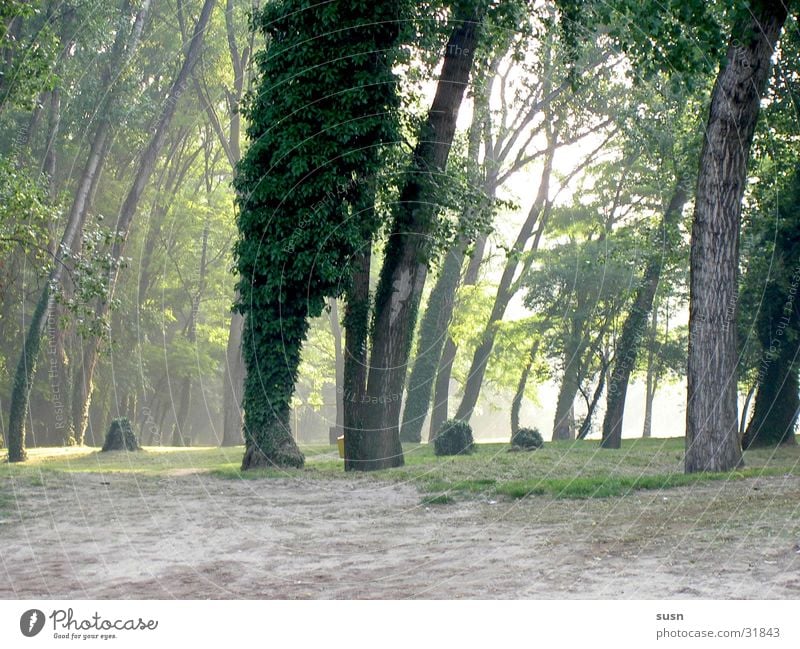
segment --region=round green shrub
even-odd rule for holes
[[[130,421],[126,418],[117,418],[112,421],[101,451],[124,450],[133,451],[140,450],[140,446],[137,438],[132,428]]]
[[[537,428],[521,427],[512,437],[511,442],[512,446],[522,450],[534,450],[542,447],[544,442],[542,436]]]
[[[434,439],[434,447],[436,456],[446,456],[470,453],[473,449],[473,436],[471,427],[467,422],[454,419],[449,419],[442,425]]]

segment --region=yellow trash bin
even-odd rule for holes
[[[343,459],[345,457],[344,436],[342,435],[337,437],[337,443],[339,455],[339,457]]]

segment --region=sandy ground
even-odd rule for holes
[[[23,480],[2,482],[6,505],[0,509],[0,598],[249,598],[720,598],[797,599],[800,593],[800,477],[768,478],[636,494],[616,499],[573,501],[534,497],[521,500],[461,499],[451,505],[423,505],[419,491],[411,485],[378,485],[370,480],[227,480],[183,472],[164,478],[87,474],[47,477],[45,485],[35,486]]]

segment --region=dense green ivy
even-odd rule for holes
[[[290,403],[309,319],[322,313],[325,297],[342,295],[350,278],[349,261],[378,225],[357,212],[363,195],[370,191],[388,145],[399,140],[399,103],[393,67],[400,57],[399,43],[405,12],[403,3],[376,3],[354,0],[320,3],[309,0],[284,0],[270,3],[256,18],[254,26],[266,37],[268,47],[254,58],[259,79],[245,106],[250,145],[237,170],[235,182],[239,206],[238,225],[240,236],[235,248],[239,296],[237,308],[247,319],[242,351],[249,371],[244,392],[246,454],[243,466],[300,465],[304,459],[290,437],[288,422]]]

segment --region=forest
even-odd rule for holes
[[[10,1],[2,9],[0,269],[0,400],[9,461],[24,460],[27,447],[100,446],[112,421],[125,417],[146,446],[246,445],[243,467],[303,465],[300,444],[345,441],[345,469],[368,470],[403,464],[402,443],[426,442],[460,423],[472,425],[476,441],[512,439],[520,430],[561,440],[599,439],[603,448],[619,448],[622,436],[686,436],[686,471],[726,471],[741,465],[743,447],[793,443],[798,401],[797,215],[800,186],[797,145],[798,35],[795,16],[783,2],[479,2],[400,2],[368,8],[359,2],[136,0]],[[653,415],[657,391],[673,387],[666,417]]]
[[[795,436],[800,400],[800,4],[795,0],[398,0],[1,0],[0,5],[0,561],[0,597],[124,598],[687,597],[796,598],[798,593],[800,452]]]

